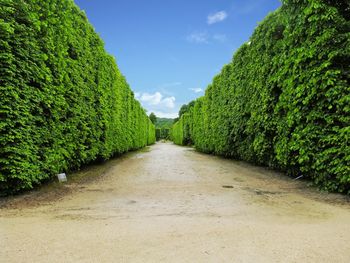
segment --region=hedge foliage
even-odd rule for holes
[[[193,143],[198,150],[205,152],[248,161],[260,165],[264,165],[283,170],[293,176],[304,175],[326,190],[350,193],[350,23],[349,19],[350,7],[348,1],[304,0],[284,0],[281,8],[269,15],[256,29],[249,42],[245,43],[235,54],[231,62],[223,68],[206,90],[205,96],[196,100],[194,104],[173,127],[172,134],[174,142],[178,144]]]
[[[157,128],[156,126],[156,141],[165,140],[169,140],[170,138],[170,129],[168,128]]]
[[[107,159],[113,155],[142,147],[155,142],[155,130],[144,110],[136,100],[125,79],[117,68],[114,58],[106,53],[103,43],[88,21],[84,13],[70,0],[0,0],[0,146],[0,193],[4,194],[30,188],[57,173],[71,170],[97,159]]]

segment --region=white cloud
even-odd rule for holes
[[[228,15],[225,11],[221,11],[213,14],[208,15],[207,19],[207,23],[210,25],[220,22],[224,21],[228,16]]]
[[[213,39],[219,42],[223,42],[222,43],[226,42],[227,38],[228,37],[224,34],[215,34],[213,37]]]
[[[175,97],[171,96],[173,97],[168,97],[163,99],[161,102],[162,105],[164,105],[164,107],[171,109],[173,109],[175,106],[175,101],[176,101]]]
[[[135,98],[139,100],[142,104],[148,108],[147,106],[156,106],[160,108],[163,108],[172,109],[175,107],[175,103],[176,99],[174,96],[166,97],[163,96],[160,92],[156,92],[153,94],[146,93],[142,93],[142,94],[137,92],[136,94],[135,92]]]
[[[171,112],[167,113],[169,112],[157,111],[153,111],[156,116],[162,118],[174,118],[178,117],[178,112]]]
[[[210,42],[208,41],[209,37],[209,34],[206,32],[195,32],[187,36],[187,41],[194,43],[202,44],[206,44]]]
[[[146,103],[150,105],[157,105],[161,102],[162,98],[162,97],[161,93],[157,92],[153,94],[145,93],[144,93],[139,97],[140,101]]]
[[[191,88],[190,90],[196,93],[200,93],[204,91],[203,90],[202,88]]]
[[[208,44],[213,42],[214,41],[218,42],[223,43],[227,42],[227,35],[223,34],[216,34],[212,35],[206,32],[195,32],[187,36],[187,41],[192,43],[201,44]]]

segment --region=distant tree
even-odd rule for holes
[[[193,101],[191,101],[188,105],[188,110],[193,107],[194,107],[195,103],[194,99]]]
[[[157,123],[157,119],[156,115],[152,112],[149,116],[149,117],[153,124],[156,124]]]
[[[169,128],[169,130],[172,126],[174,121],[174,119],[170,118],[161,118],[157,117],[156,124],[156,128]]]
[[[183,104],[185,105],[182,105],[179,111],[179,117],[180,119],[182,115],[188,111],[188,107],[187,104]]]
[[[190,108],[194,106],[195,105],[195,101],[191,101],[190,103],[182,105],[179,111],[179,117],[180,119],[182,115],[190,110]]]

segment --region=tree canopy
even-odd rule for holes
[[[157,121],[157,119],[156,115],[152,112],[149,116],[150,119],[153,124],[156,125]]]

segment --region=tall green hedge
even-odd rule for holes
[[[70,170],[97,159],[107,159],[113,155],[142,147],[155,141],[154,125],[150,121],[140,104],[136,100],[125,79],[117,68],[114,58],[106,53],[103,43],[88,21],[84,13],[70,0],[0,0],[0,179],[0,195],[30,188],[57,173]]]
[[[326,190],[350,193],[350,89],[349,85],[350,75],[350,5],[348,1],[304,0],[284,0],[281,8],[271,14],[257,27],[250,40],[236,52],[231,63],[225,66],[206,91],[205,96],[198,99],[188,113],[179,120],[173,127],[172,135],[175,142],[179,144],[188,143],[185,139],[188,133],[198,150],[248,161],[256,164],[268,166],[283,170],[292,176],[303,175],[311,179]],[[190,127],[189,132],[183,127]]]

